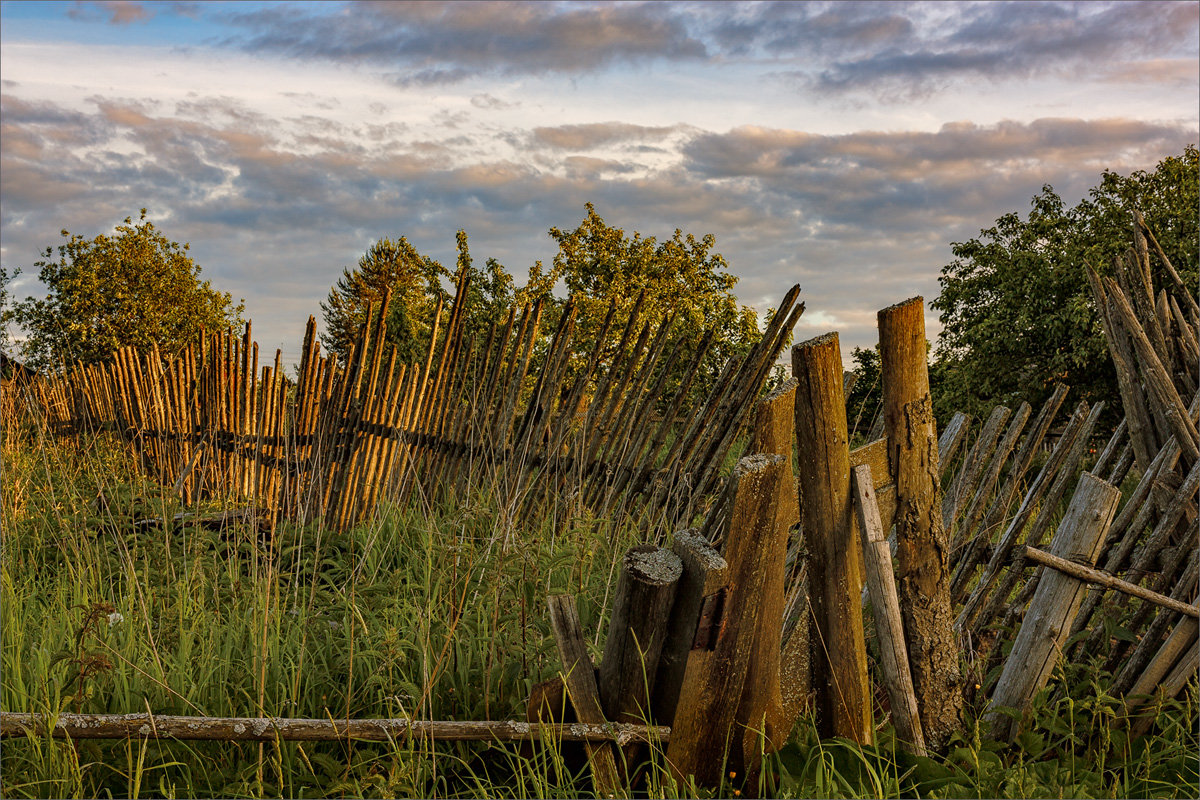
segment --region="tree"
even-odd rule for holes
[[[372,244],[360,259],[354,269],[346,268],[322,306],[326,329],[321,338],[326,348],[344,363],[366,319],[369,305],[378,310],[388,287],[392,292],[391,302],[386,310],[387,342],[395,346],[401,362],[412,363],[420,359],[426,351],[438,300],[447,301],[449,296],[441,281],[449,272],[437,261],[419,254],[405,237],[394,241],[386,237]]]
[[[42,284],[49,289],[45,299],[30,298],[15,305],[14,319],[28,334],[21,349],[31,367],[52,371],[71,361],[98,362],[108,358],[114,350],[127,346],[146,347],[156,343],[167,356],[177,353],[203,330],[239,324],[244,304],[234,305],[230,294],[213,290],[209,281],[199,280],[200,267],[188,255],[189,246],[166,239],[147,218],[144,208],[136,225],[129,216],[113,235],[102,234],[90,239],[61,230],[66,243],[57,247],[57,260],[50,246],[36,264]]]
[[[444,305],[439,324],[448,322],[452,296],[446,285],[452,280],[456,281],[465,273],[469,276],[464,325],[467,335],[485,336],[492,320],[506,315],[514,299],[513,278],[496,259],[488,259],[483,269],[475,268],[469,252],[467,234],[460,229],[456,236],[458,253],[456,270],[453,274],[434,259],[422,255],[403,237],[394,241],[385,237],[371,245],[353,270],[346,268],[322,306],[326,327],[322,340],[327,349],[343,361],[347,358],[371,307],[374,320],[387,289],[391,287],[392,295],[386,313],[387,332],[385,342],[396,347],[398,361],[411,364],[421,361],[426,355],[439,301]]]
[[[931,305],[941,312],[942,329],[930,380],[940,388],[935,397],[935,412],[940,420],[956,409],[985,416],[993,405],[1028,401],[1036,406],[1049,395],[1055,382],[1064,382],[1089,402],[1105,401],[1113,415],[1119,416],[1120,405],[1114,372],[1084,273],[1084,264],[1111,275],[1113,260],[1132,245],[1132,211],[1140,210],[1177,270],[1191,286],[1196,286],[1200,172],[1196,146],[1190,145],[1181,156],[1165,158],[1152,172],[1137,171],[1126,177],[1107,170],[1086,199],[1070,210],[1048,184],[1034,198],[1027,220],[1014,213],[1004,215],[975,239],[951,244],[955,260],[940,271],[941,293]],[[1156,272],[1155,286],[1170,285],[1166,275]],[[1152,258],[1155,271],[1163,268]]]
[[[850,391],[846,395],[847,417],[850,434],[855,443],[865,442],[874,421],[882,405],[881,363],[878,345],[868,349],[859,347],[852,348],[852,359],[857,377]]]
[[[614,352],[638,296],[645,291],[643,320],[657,322],[666,314],[675,314],[674,330],[684,337],[676,363],[675,386],[682,380],[684,368],[694,356],[707,327],[715,330],[714,344],[702,364],[692,392],[701,393],[711,387],[728,357],[745,353],[759,333],[754,309],[739,305],[732,291],[737,280],[720,254],[711,252],[716,239],[710,234],[698,239],[677,229],[671,239],[661,242],[635,232],[628,238],[622,229],[608,226],[589,202],[582,223],[570,232],[553,227],[548,233],[560,247],[548,271],[539,263],[531,269],[529,284],[519,295],[526,299],[547,297],[561,279],[577,305],[575,368],[579,367],[596,346]],[[611,300],[618,301],[613,327],[603,341],[598,340]]]

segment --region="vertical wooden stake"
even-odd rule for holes
[[[959,654],[953,628],[954,619],[950,596],[949,551],[948,533],[943,525],[937,437],[928,380],[923,299],[918,297],[878,312],[885,425],[891,462],[896,478],[896,525],[899,592],[912,675],[927,744],[938,750],[961,725],[962,696]]]
[[[848,436],[842,378],[842,363],[837,333],[829,333],[792,347],[793,373],[798,382],[795,410],[795,419],[803,526],[808,542],[808,574],[812,589],[811,603],[816,624],[813,636],[812,673],[816,691],[818,728],[823,735],[838,735],[866,745],[872,743],[866,657],[861,608],[862,584],[861,550],[850,500]]]
[[[622,560],[608,633],[599,669],[599,692],[607,720],[619,722],[644,720],[649,710],[648,699],[654,680],[662,650],[676,587],[682,573],[682,562],[674,552],[651,545],[639,545],[630,549]]]

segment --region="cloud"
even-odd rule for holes
[[[937,132],[861,132],[832,136],[757,127],[742,127],[723,134],[700,134],[684,147],[686,169],[745,193],[760,192],[763,205],[792,205],[808,218],[820,220],[826,233],[869,222],[873,229],[893,234],[907,228],[947,227],[971,218],[989,221],[986,215],[1000,196],[1022,201],[1044,183],[1064,184],[1073,192],[1083,172],[1151,163],[1165,153],[1177,153],[1196,136],[1187,126],[1118,119],[1091,120],[1047,118],[1026,123],[1010,121],[988,126],[965,123],[946,124]]]
[[[783,128],[743,126],[723,132],[616,122],[509,129],[509,150],[497,154],[479,146],[494,130],[463,125],[446,136],[439,124],[461,124],[451,115],[426,126],[327,116],[314,109],[279,118],[221,94],[156,104],[128,98],[96,96],[81,110],[5,93],[0,101],[4,129],[0,176],[6,266],[28,266],[63,226],[90,237],[145,206],[170,237],[186,242],[214,285],[245,299],[263,345],[296,347],[303,325],[338,275],[379,236],[407,236],[420,251],[453,264],[455,229],[466,228],[477,258],[495,257],[520,277],[533,260],[553,258],[549,227],[574,228],[590,200],[610,225],[663,238],[677,228],[696,234],[713,233],[738,277],[738,296],[765,309],[793,282],[800,282],[812,313],[805,335],[837,321],[845,350],[871,344],[873,311],[915,294],[937,296],[936,271],[949,260],[949,242],[967,239],[1003,213],[1024,209],[1043,183],[1052,183],[1068,203],[1079,199],[1107,167],[1120,171],[1150,168],[1165,155],[1178,153],[1196,134],[1183,126],[1122,119],[1096,120],[1053,118],[988,125],[953,123],[931,132],[857,132],[831,136]],[[662,164],[648,167],[633,150],[648,143],[662,145]]]
[[[910,7],[910,26],[895,26],[894,33],[866,45],[837,35],[833,40],[850,44],[850,52],[802,76],[812,88],[827,93],[863,88],[899,100],[942,88],[946,83],[969,76],[998,81],[1056,74],[1063,77],[1089,76],[1096,67],[1098,54],[1106,54],[1102,61],[1133,64],[1167,54],[1194,54],[1200,24],[1195,3],[1168,2],[1087,4],[1039,2],[1014,6],[1008,3],[959,4],[941,18],[928,18],[920,7]],[[856,9],[842,8],[844,15],[853,16]]]
[[[489,110],[504,110],[519,107],[521,102],[510,102],[486,93],[472,95],[470,102],[474,107]]]
[[[153,18],[154,13],[146,8],[144,4],[133,0],[95,0],[91,2],[76,2],[66,11],[69,18],[82,21],[95,21],[100,20],[107,16],[107,23],[115,25],[127,25],[136,22],[145,22]]]
[[[962,3],[878,2],[785,2],[750,4],[693,4],[687,8],[697,20],[691,28],[715,58],[725,60],[754,59],[776,78],[784,79],[804,91],[847,100],[847,93],[861,93],[886,102],[899,102],[933,94],[962,79],[982,78],[993,83],[1038,77],[1085,78],[1100,70],[1136,75],[1144,62],[1182,58],[1190,63],[1193,82],[1200,26],[1200,6],[1192,2],[1155,2],[984,2]]]
[[[370,2],[341,8],[335,13],[284,4],[225,16],[226,23],[241,31],[226,42],[254,52],[274,52],[297,58],[366,64],[383,68],[392,81],[403,86],[449,84],[477,74],[581,73],[617,63],[706,58],[704,43],[689,35],[680,14],[657,3],[601,4],[554,4],[534,2],[434,2],[412,3]]]
[[[656,127],[617,122],[577,124],[533,128],[533,140],[538,144],[558,149],[585,150],[604,145],[634,141],[661,140],[678,130],[678,126],[666,126]]]

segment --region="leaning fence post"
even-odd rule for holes
[[[892,554],[880,517],[870,465],[864,464],[854,467],[852,479],[856,511],[861,528],[865,572],[881,651],[881,669],[889,695],[896,730],[900,738],[917,755],[927,755],[910,670],[892,564]]]
[[[592,664],[584,640],[574,597],[569,595],[552,595],[547,598],[551,624],[563,664],[563,679],[568,696],[579,720],[586,723],[605,723]],[[584,746],[587,751],[597,796],[614,797],[622,792],[613,747],[606,743],[589,743]]]
[[[916,297],[878,312],[885,425],[889,457],[896,481],[896,509],[897,569],[900,602],[913,681],[928,746],[939,749],[961,724],[962,693],[959,654],[953,629],[954,618],[950,596],[949,539],[942,517],[938,441],[929,388],[922,298]]]
[[[857,528],[850,501],[849,455],[839,340],[835,331],[794,346],[792,352],[794,378],[798,381],[795,416],[803,529],[808,541],[808,571],[814,620],[811,672],[815,688],[819,730],[824,735],[838,735],[866,745],[872,743],[865,643],[861,609],[862,570]]]
[[[1074,577],[1052,570],[1043,574],[991,699],[993,708],[984,719],[997,740],[1010,740],[1020,728],[1016,721],[996,708],[1012,708],[1024,713],[1036,692],[1046,685],[1057,662],[1086,589],[1086,584]],[[1121,490],[1089,473],[1083,473],[1067,510],[1050,545],[1050,553],[1065,559],[1084,558],[1090,565],[1097,555],[1114,516]]]

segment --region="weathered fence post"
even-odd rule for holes
[[[664,647],[660,657],[652,698],[653,717],[664,724],[673,724],[686,671],[690,670],[696,675],[705,673],[714,653],[710,646],[693,646],[698,641],[706,645],[714,620],[719,623],[729,577],[727,562],[694,528],[676,532],[672,551],[682,560],[682,575],[677,585],[675,601],[672,607]]]
[[[914,686],[927,743],[937,750],[961,724],[962,693],[959,654],[953,628],[954,619],[950,597],[949,550],[948,533],[943,524],[937,436],[929,388],[922,298],[917,297],[878,312],[885,423],[890,460],[896,479],[896,528],[899,595]]]
[[[792,347],[793,373],[798,382],[795,411],[803,531],[808,540],[808,571],[814,620],[811,671],[815,690],[819,731],[824,735],[838,735],[866,745],[872,741],[865,643],[861,609],[862,583],[861,551],[850,499],[849,455],[840,348],[837,333],[829,333]]]
[[[1043,574],[991,699],[993,707],[1015,708],[1023,713],[1036,692],[1046,685],[1060,654],[1086,589],[1086,583],[1055,570]],[[1051,543],[1050,553],[1065,559],[1084,559],[1090,565],[1097,556],[1120,499],[1120,490],[1089,473],[1084,473]],[[1012,739],[1019,728],[1017,721],[997,710],[993,710],[984,718],[995,738],[1001,740]]]
[[[861,528],[864,565],[880,647],[882,672],[889,695],[896,730],[900,738],[918,755],[927,755],[911,675],[892,563],[892,553],[879,515],[870,465],[863,464],[854,468],[852,479],[856,510]]]
[[[784,566],[768,561],[778,551],[772,542],[787,532],[779,527],[780,509],[786,507],[786,495],[792,491],[783,457],[776,455],[753,455],[740,459],[730,480],[734,484],[725,553],[728,564],[728,589],[703,599],[699,624],[691,641],[692,652],[684,675],[667,755],[672,770],[681,781],[691,774],[699,786],[720,786],[723,768],[740,776],[756,772],[760,737],[776,735],[772,727],[780,715],[778,674],[773,685],[752,668],[752,662],[761,656],[755,649],[764,599],[765,576]],[[698,649],[711,651],[707,657],[696,658]],[[751,676],[759,676],[759,682],[750,682]]]
[[[606,723],[601,705],[594,672],[583,636],[574,597],[567,595],[554,595],[547,598],[551,624],[563,665],[563,678],[567,693],[579,721],[587,723]],[[596,794],[602,797],[616,797],[620,789],[620,781],[612,745],[605,743],[586,743]]]
[[[606,718],[611,721],[633,721],[644,718],[649,711],[648,701],[662,651],[677,584],[682,573],[682,562],[674,552],[651,545],[640,545],[629,549],[622,560],[608,633],[599,667],[599,691]]]

